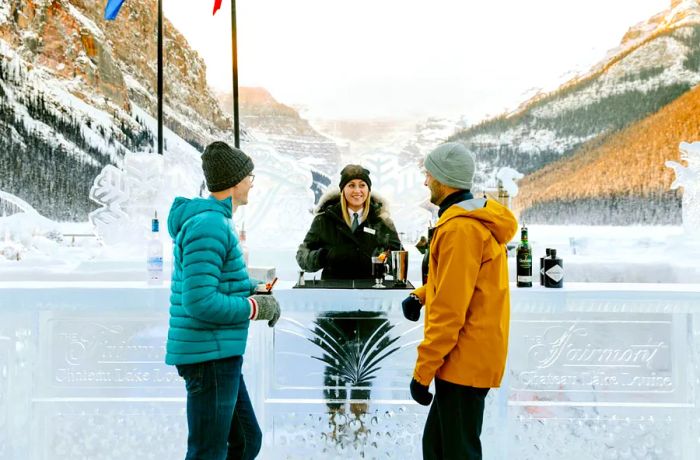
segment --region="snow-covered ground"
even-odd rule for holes
[[[529,237],[533,253],[533,265],[536,271],[546,248],[554,248],[564,261],[565,281],[607,282],[678,283],[700,283],[700,239],[691,237],[679,226],[550,226],[534,225],[529,227]],[[103,245],[95,236],[90,223],[56,224],[52,232],[51,221],[20,214],[0,218],[0,252],[4,251],[5,257],[0,257],[0,278],[4,280],[26,280],[47,281],[70,280],[145,280],[145,244]],[[301,241],[269,239],[262,235],[255,235],[256,228],[247,226],[251,267],[275,267],[279,278],[292,281],[299,276],[295,259],[296,247]],[[413,241],[406,241],[410,254],[409,279],[420,281],[420,254],[413,247]],[[167,271],[171,260],[170,241],[166,234],[162,234]],[[514,274],[514,258],[511,258],[511,278]],[[16,246],[19,259],[11,256]],[[397,221],[397,228],[401,232],[403,222]]]

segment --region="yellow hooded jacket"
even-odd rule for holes
[[[507,257],[505,244],[512,239],[517,230],[517,221],[509,210],[494,200],[474,199],[451,205],[438,220],[430,245],[429,274],[427,284],[413,291],[425,306],[424,340],[418,347],[418,356],[413,378],[427,387],[435,377],[452,383],[480,388],[499,387],[504,372],[508,345],[510,309]]]

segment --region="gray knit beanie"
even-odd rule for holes
[[[456,142],[449,142],[440,145],[428,154],[424,162],[424,167],[438,182],[451,187],[464,190],[471,190],[473,184],[473,180],[475,169],[475,160],[473,155],[463,144]]]
[[[216,141],[207,146],[202,156],[202,167],[208,190],[212,192],[222,191],[234,186],[240,182],[253,171],[254,166],[251,158],[242,151],[236,148],[233,148],[224,142]]]

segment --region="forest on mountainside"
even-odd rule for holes
[[[0,61],[0,172],[0,190],[10,193],[26,201],[45,217],[61,221],[86,220],[88,212],[98,207],[87,196],[95,178],[104,166],[111,163],[109,153],[101,150],[88,141],[84,130],[92,127],[92,120],[78,120],[74,114],[50,107],[43,93],[33,90],[28,84],[20,67],[9,67],[5,61]],[[115,118],[113,127],[107,130],[101,124],[94,129],[118,157],[123,158],[126,149],[133,150],[153,149],[154,137],[141,120],[137,120],[138,128]],[[5,203],[6,209],[0,208],[0,213],[11,214],[12,210]],[[8,87],[13,87],[14,98],[9,98]],[[37,124],[49,128],[39,130]],[[32,122],[26,122],[27,116]]]

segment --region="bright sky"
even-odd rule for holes
[[[616,47],[628,28],[670,7],[670,0],[494,0],[237,0],[239,77],[241,86],[261,86],[267,88],[277,100],[288,105],[305,106],[312,117],[345,118],[452,116],[465,115],[471,122],[516,107],[533,88],[552,89],[573,71],[585,71],[603,58],[608,50]],[[217,89],[231,89],[230,0],[224,0],[222,9],[212,18],[213,0],[163,0],[165,15],[185,36],[207,63],[209,84]]]

